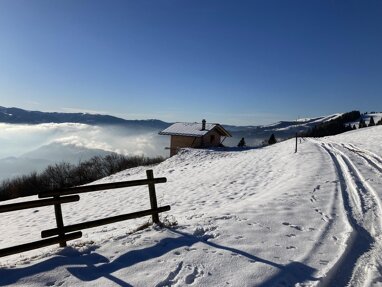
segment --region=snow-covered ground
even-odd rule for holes
[[[298,153],[294,153],[294,139],[268,147],[241,151],[186,150],[153,168],[155,177],[167,177],[168,183],[156,185],[159,205],[171,205],[171,211],[161,214],[161,219],[168,224],[178,223],[175,227],[161,228],[155,226],[133,233],[134,229],[147,222],[149,218],[123,222],[83,231],[83,238],[69,243],[70,247],[62,249],[54,246],[17,255],[0,258],[0,286],[11,284],[18,286],[246,286],[345,286],[350,281],[349,286],[382,286],[381,218],[382,176],[382,126],[376,126],[321,139],[302,139],[298,147]],[[68,224],[131,212],[149,207],[148,187],[135,187],[82,195],[79,203],[63,204],[64,222]],[[24,211],[1,214],[0,248],[40,239],[40,231],[55,226],[53,207],[44,207]],[[145,178],[145,168],[134,168],[104,179],[98,182],[109,182]]]

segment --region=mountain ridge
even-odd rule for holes
[[[69,113],[51,112],[31,111],[13,107],[9,108],[0,106],[0,122],[14,124],[31,124],[54,123],[65,123],[69,122],[93,125],[115,125],[128,126],[136,128],[164,128],[170,125],[170,123],[155,119],[143,120],[127,120],[109,115],[82,113]]]
[[[65,123],[78,123],[92,125],[114,125],[138,130],[159,131],[169,127],[172,123],[162,121],[158,119],[138,120],[128,120],[109,115],[84,113],[72,113],[52,112],[30,111],[14,107],[8,108],[0,106],[0,123],[19,124]],[[231,132],[235,139],[243,137],[248,138],[267,138],[273,133],[279,138],[290,138],[296,133],[304,133],[318,125],[340,117],[344,113],[334,113],[336,114],[290,121],[281,121],[267,125],[246,125],[242,126],[222,124],[227,130]],[[363,119],[368,116],[362,115]],[[231,140],[227,140],[233,144]]]

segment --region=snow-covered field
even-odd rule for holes
[[[70,247],[62,249],[54,246],[17,255],[0,258],[0,285],[31,286],[277,286],[345,286],[350,281],[349,286],[382,286],[381,218],[382,176],[382,125],[322,139],[302,139],[298,147],[298,153],[294,153],[294,140],[289,140],[269,147],[238,151],[187,150],[152,168],[156,177],[167,177],[168,183],[156,185],[159,205],[171,205],[171,211],[161,214],[162,221],[178,225],[170,228],[151,227],[131,234],[132,230],[148,221],[149,217],[82,231],[83,238],[69,243]],[[80,202],[63,205],[64,222],[68,224],[131,212],[149,207],[148,187],[137,187],[81,195]],[[40,231],[55,226],[53,206],[1,214],[0,248],[40,239]],[[99,181],[109,182],[145,178],[145,168],[134,168]]]

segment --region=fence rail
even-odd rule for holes
[[[170,206],[164,206],[154,210],[151,209],[127,214],[125,214],[96,220],[72,225],[65,226],[61,229],[57,228],[45,230],[41,232],[41,237],[44,238],[59,234],[59,232],[63,231],[66,233],[85,229],[92,228],[112,223],[114,223],[126,220],[138,218],[149,215],[151,215],[171,210],[170,209]]]
[[[2,213],[33,208],[47,206],[57,204],[67,203],[72,202],[79,201],[80,197],[77,195],[72,195],[74,196],[61,197],[57,199],[55,198],[52,199],[38,200],[24,202],[5,205],[0,206],[0,213]]]
[[[145,216],[151,215],[153,223],[160,223],[159,217],[159,213],[168,211],[172,208],[168,205],[158,208],[156,195],[155,184],[164,183],[168,180],[163,177],[154,179],[153,170],[146,170],[147,179],[136,180],[102,184],[84,186],[51,191],[38,194],[38,197],[43,199],[10,204],[4,205],[0,205],[0,213],[52,205],[54,206],[55,216],[57,228],[48,229],[41,232],[41,238],[52,237],[50,238],[41,240],[1,249],[0,250],[0,257],[11,255],[59,243],[60,247],[66,246],[66,242],[72,240],[77,239],[82,237],[80,230],[96,227],[126,220],[138,218]],[[80,197],[77,193],[83,193],[137,186],[142,186],[143,184],[148,186],[151,209],[94,220],[66,226],[64,225],[61,204],[79,201]]]
[[[45,198],[55,196],[61,196],[65,195],[85,193],[98,191],[102,190],[122,188],[129,187],[160,183],[164,183],[168,180],[165,177],[159,178],[146,179],[127,181],[111,183],[92,185],[76,187],[56,190],[55,191],[39,193],[38,198]]]

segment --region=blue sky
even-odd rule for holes
[[[128,119],[158,118],[167,121],[199,121],[204,117],[210,122],[254,125],[348,111],[355,109],[363,111],[382,111],[382,1],[317,1],[295,0],[231,1],[215,0],[95,1],[73,0],[60,1],[0,0],[0,106],[15,106],[27,109],[47,111],[85,111],[111,114]]]

